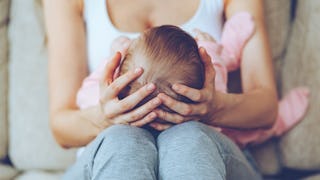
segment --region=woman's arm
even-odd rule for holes
[[[189,98],[194,101],[199,103],[195,105],[190,105],[176,101],[169,97],[163,94],[159,96],[165,105],[178,113],[176,114],[168,113],[161,111],[157,112],[159,117],[173,123],[180,123],[186,120],[198,119],[197,116],[201,116],[201,119],[206,119],[205,123],[218,126],[236,128],[247,128],[270,127],[273,123],[277,114],[277,98],[276,87],[273,72],[273,68],[271,55],[264,22],[263,5],[263,0],[226,0],[226,17],[229,18],[238,12],[245,11],[251,13],[255,20],[256,26],[256,31],[245,47],[242,54],[241,73],[243,92],[242,94],[225,94],[214,90],[214,70],[210,64],[210,57],[204,52],[199,51],[206,65],[206,80],[204,88],[200,90],[193,89],[182,85],[173,86],[176,92]],[[161,126],[161,124],[153,124],[155,128],[163,130],[169,126]]]
[[[148,123],[157,117],[152,111],[161,104],[160,98],[154,98],[140,107],[132,110],[139,102],[155,90],[155,86],[151,84],[144,86],[131,95],[121,100],[118,99],[119,92],[132,81],[140,76],[144,72],[140,67],[135,71],[131,71],[113,80],[114,72],[119,65],[121,58],[121,53],[116,53],[106,66],[100,84],[100,104],[87,109],[79,110],[75,102],[77,92],[83,80],[87,74],[87,59],[85,41],[85,30],[82,15],[82,11],[81,0],[44,0],[45,14],[48,38],[49,58],[49,87],[50,109],[50,122],[53,133],[59,144],[64,147],[73,147],[82,146],[87,144],[96,137],[98,133],[114,124],[129,124],[140,127]]]
[[[91,122],[87,118],[97,118],[97,109],[91,108],[84,111],[77,110],[75,100],[77,92],[83,80],[88,73],[86,59],[85,34],[84,24],[82,18],[82,12],[80,0],[44,0],[45,20],[47,29],[49,56],[49,87],[50,109],[50,122],[53,133],[59,144],[64,147],[71,147],[84,145],[91,141],[101,130]]]
[[[213,122],[217,124],[230,126],[235,125],[241,127],[270,127],[273,123],[277,114],[277,95],[273,68],[273,64],[265,24],[263,5],[263,0],[228,0],[225,4],[225,9],[227,20],[237,12],[246,11],[252,14],[256,27],[256,31],[243,50],[241,65],[241,75],[243,91],[243,94],[221,94],[220,97],[222,99],[221,110],[216,113],[215,118]]]

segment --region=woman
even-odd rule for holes
[[[273,73],[271,56],[264,23],[262,0],[167,0],[161,1],[139,0],[134,1],[128,0],[117,1],[113,0],[44,0],[50,60],[49,65],[49,71],[51,127],[55,137],[60,145],[66,148],[84,146],[88,146],[76,163],[65,175],[65,179],[254,179],[260,179],[259,175],[251,166],[236,145],[226,137],[214,131],[208,125],[245,129],[264,127],[271,127],[277,113],[277,96]],[[135,93],[120,101],[116,98],[120,90],[143,73],[141,67],[114,80],[113,75],[120,62],[121,57],[119,53],[113,56],[105,68],[105,79],[101,80],[101,90],[100,105],[83,110],[79,110],[75,104],[76,93],[81,85],[82,80],[88,75],[88,70],[94,70],[101,59],[107,57],[112,40],[121,35],[133,37],[150,27],[166,24],[177,25],[190,32],[193,28],[198,28],[208,33],[216,39],[220,37],[224,14],[227,19],[239,11],[247,11],[255,17],[256,31],[244,49],[241,64],[242,94],[225,94],[215,91],[214,82],[215,71],[210,64],[210,57],[206,54],[205,50],[200,48],[200,54],[206,66],[205,71],[205,87],[201,90],[197,90],[181,85],[174,85],[173,89],[178,93],[198,102],[195,106],[176,101],[165,95],[156,97],[137,109],[129,111],[156,88],[153,84],[149,84],[139,90]],[[138,128],[151,122],[153,129],[162,131],[156,139],[146,129]],[[164,104],[176,113],[166,113],[154,109],[161,104]],[[158,123],[152,122],[157,116],[171,123]],[[186,122],[191,119],[206,119],[202,122]],[[171,127],[172,123],[177,124]]]

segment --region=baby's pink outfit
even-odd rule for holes
[[[198,41],[198,47],[204,47],[207,51],[207,52],[211,57],[214,68],[216,72],[215,83],[216,90],[226,93],[227,91],[227,79],[228,71],[236,70],[240,65],[242,49],[254,32],[254,25],[251,14],[244,12],[235,15],[225,23],[220,45],[211,41]],[[272,128],[268,129],[244,130],[238,130],[227,128],[212,127],[215,129],[220,131],[231,139],[241,147],[243,147],[249,144],[259,144],[274,136],[279,136],[288,131],[301,120],[306,111],[308,104],[308,97],[309,91],[305,88],[297,88],[290,91],[279,103],[278,116]],[[77,104],[81,110],[82,109],[92,106],[97,105],[99,101],[99,81],[102,75],[103,69],[106,63],[105,61],[99,68],[99,69],[90,74],[84,81],[81,88],[78,92],[77,97]]]

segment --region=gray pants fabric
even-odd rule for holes
[[[225,136],[202,123],[193,121],[176,125],[162,132],[156,138],[146,129],[123,125],[115,125],[106,129],[95,140],[91,142],[78,160],[66,173],[63,178],[67,180],[78,180],[85,179],[128,180],[209,180],[232,179],[241,180],[260,180],[261,176],[251,165],[238,147]]]

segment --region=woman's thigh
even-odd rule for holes
[[[149,132],[143,129],[125,125],[115,125],[108,128],[98,135],[99,136],[87,146],[85,150],[74,165],[66,172],[64,179],[115,179],[119,180],[134,179],[140,180],[147,179],[145,180],[156,179],[157,169],[157,150],[154,138]]]
[[[158,137],[157,141],[159,157],[159,180],[182,179],[186,180],[191,179],[203,180],[210,179],[235,179],[239,180],[243,179],[248,180],[261,179],[260,175],[254,170],[241,151],[236,145],[225,136],[202,123],[193,121],[177,125],[174,126],[161,133]]]

